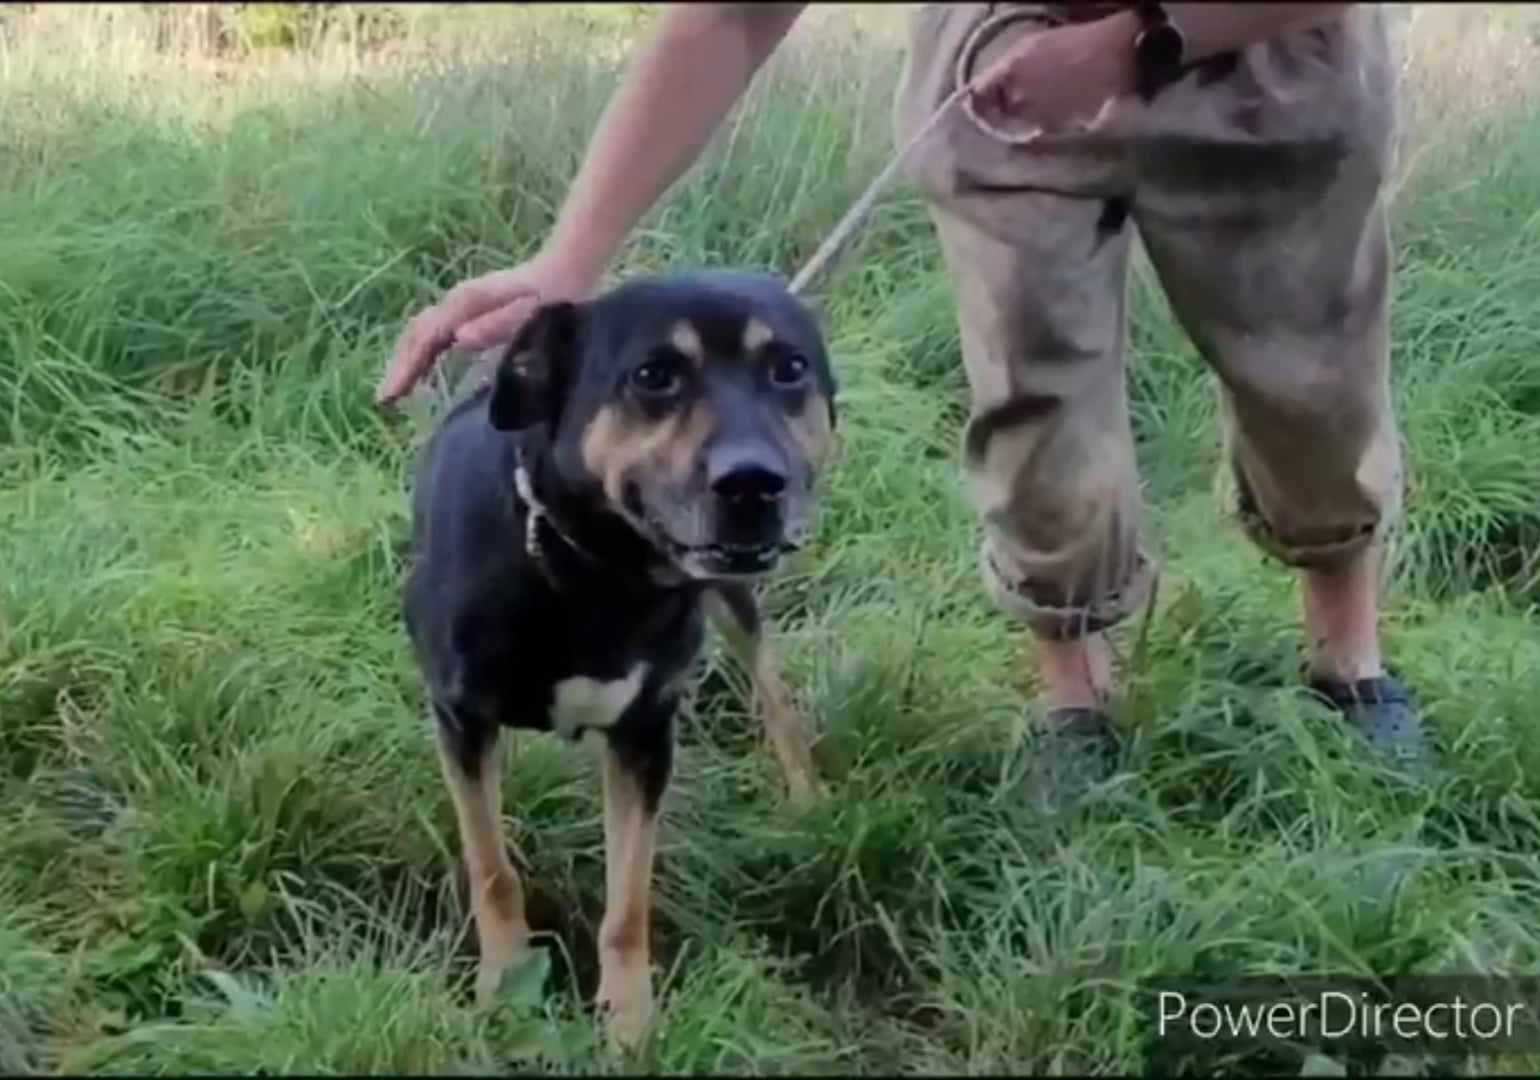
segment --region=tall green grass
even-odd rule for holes
[[[610,1058],[587,1012],[603,883],[598,786],[589,760],[541,739],[520,739],[505,782],[505,812],[549,959],[490,1016],[471,1011],[464,988],[474,953],[456,880],[457,843],[396,614],[413,425],[374,413],[369,394],[404,318],[457,279],[523,258],[541,239],[609,91],[634,21],[586,9],[411,9],[409,37],[379,57],[325,41],[297,54],[205,63],[167,46],[138,7],[59,9],[7,21],[0,61],[0,868],[0,1069],[134,1072],[558,1070],[793,1072],[1129,1070],[1143,1061],[1133,983],[1168,972],[1521,971],[1535,967],[1540,745],[1529,739],[1540,682],[1540,382],[1539,131],[1527,82],[1469,76],[1532,62],[1533,21],[1489,30],[1418,9],[1405,28],[1409,125],[1397,200],[1396,397],[1415,479],[1389,585],[1386,650],[1420,693],[1445,766],[1429,789],[1396,786],[1294,685],[1300,649],[1292,582],[1221,524],[1211,384],[1142,270],[1135,288],[1132,407],[1167,576],[1143,652],[1122,635],[1130,765],[1073,821],[1043,821],[1024,804],[1017,744],[1033,685],[1019,633],[994,614],[977,584],[975,527],[956,482],[955,447],[965,407],[949,288],[921,205],[911,191],[887,199],[824,302],[846,396],[843,455],[815,545],[768,590],[792,684],[814,720],[831,799],[801,814],[782,806],[736,671],[711,659],[684,728],[656,881],[662,1027],[637,1061]],[[797,268],[884,161],[899,47],[893,12],[815,11],[693,174],[648,219],[616,273],[684,264]]]

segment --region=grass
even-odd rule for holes
[[[1387,595],[1386,651],[1419,692],[1445,768],[1426,790],[1393,785],[1294,684],[1300,652],[1293,582],[1223,522],[1211,385],[1144,273],[1136,280],[1131,395],[1166,578],[1143,652],[1122,635],[1129,766],[1072,822],[1044,822],[1023,805],[1017,744],[1033,688],[1018,632],[992,613],[977,582],[975,525],[956,483],[955,449],[964,402],[949,289],[921,204],[906,190],[887,201],[827,298],[827,321],[845,388],[845,448],[815,547],[768,589],[792,684],[815,722],[831,799],[800,815],[785,809],[741,698],[741,674],[712,658],[685,724],[657,873],[657,955],[664,1023],[636,1060],[610,1057],[588,1012],[603,877],[598,788],[591,761],[549,741],[520,740],[504,785],[506,817],[548,951],[492,1015],[471,1010],[466,991],[474,955],[456,879],[454,833],[396,611],[413,426],[374,413],[369,396],[403,318],[455,280],[526,256],[548,223],[641,17],[633,10],[413,9],[406,40],[367,56],[334,41],[260,60],[205,62],[156,37],[143,7],[39,7],[0,32],[0,854],[0,1072],[448,1072],[508,1070],[799,1073],[1132,1071],[1144,1061],[1136,983],[1168,974],[1526,972],[1540,964],[1540,744],[1528,740],[1540,687],[1540,308],[1540,125],[1535,124],[1535,19],[1522,9],[1417,8],[1397,25],[1407,63],[1407,130],[1397,191],[1396,397],[1415,477]],[[884,161],[900,38],[892,12],[823,9],[772,65],[706,160],[646,222],[617,271],[703,263],[796,268]]]

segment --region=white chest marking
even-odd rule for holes
[[[647,663],[638,662],[624,679],[598,680],[585,676],[577,676],[563,680],[555,686],[551,717],[553,726],[558,734],[569,739],[576,739],[587,729],[606,729],[614,725],[640,692],[648,671]]]

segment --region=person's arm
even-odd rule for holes
[[[805,6],[801,4],[683,4],[671,5],[662,16],[655,34],[640,50],[601,120],[546,246],[596,280],[640,219],[694,162],[762,64],[784,38]]]
[[[650,39],[641,46],[602,117],[548,239],[537,254],[518,267],[497,271],[455,285],[440,301],[411,320],[398,341],[389,367],[376,392],[376,402],[384,406],[407,393],[446,348],[486,349],[513,338],[538,304],[582,297],[597,285],[604,271],[638,221],[691,166],[766,59],[785,38],[805,4],[758,3],[680,4],[667,7]]]

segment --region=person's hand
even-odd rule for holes
[[[584,299],[597,280],[555,253],[543,252],[518,267],[463,281],[449,290],[440,301],[413,317],[398,340],[390,365],[375,394],[376,405],[389,405],[408,393],[446,349],[452,346],[481,351],[510,341],[538,306],[555,301]]]
[[[970,90],[971,103],[980,120],[1008,133],[1040,129],[1044,134],[1096,128],[1106,121],[1119,100],[1133,93],[1138,85],[1133,45],[1137,24],[1118,15],[1093,22],[1067,25],[1024,35],[1008,52],[973,80]]]

